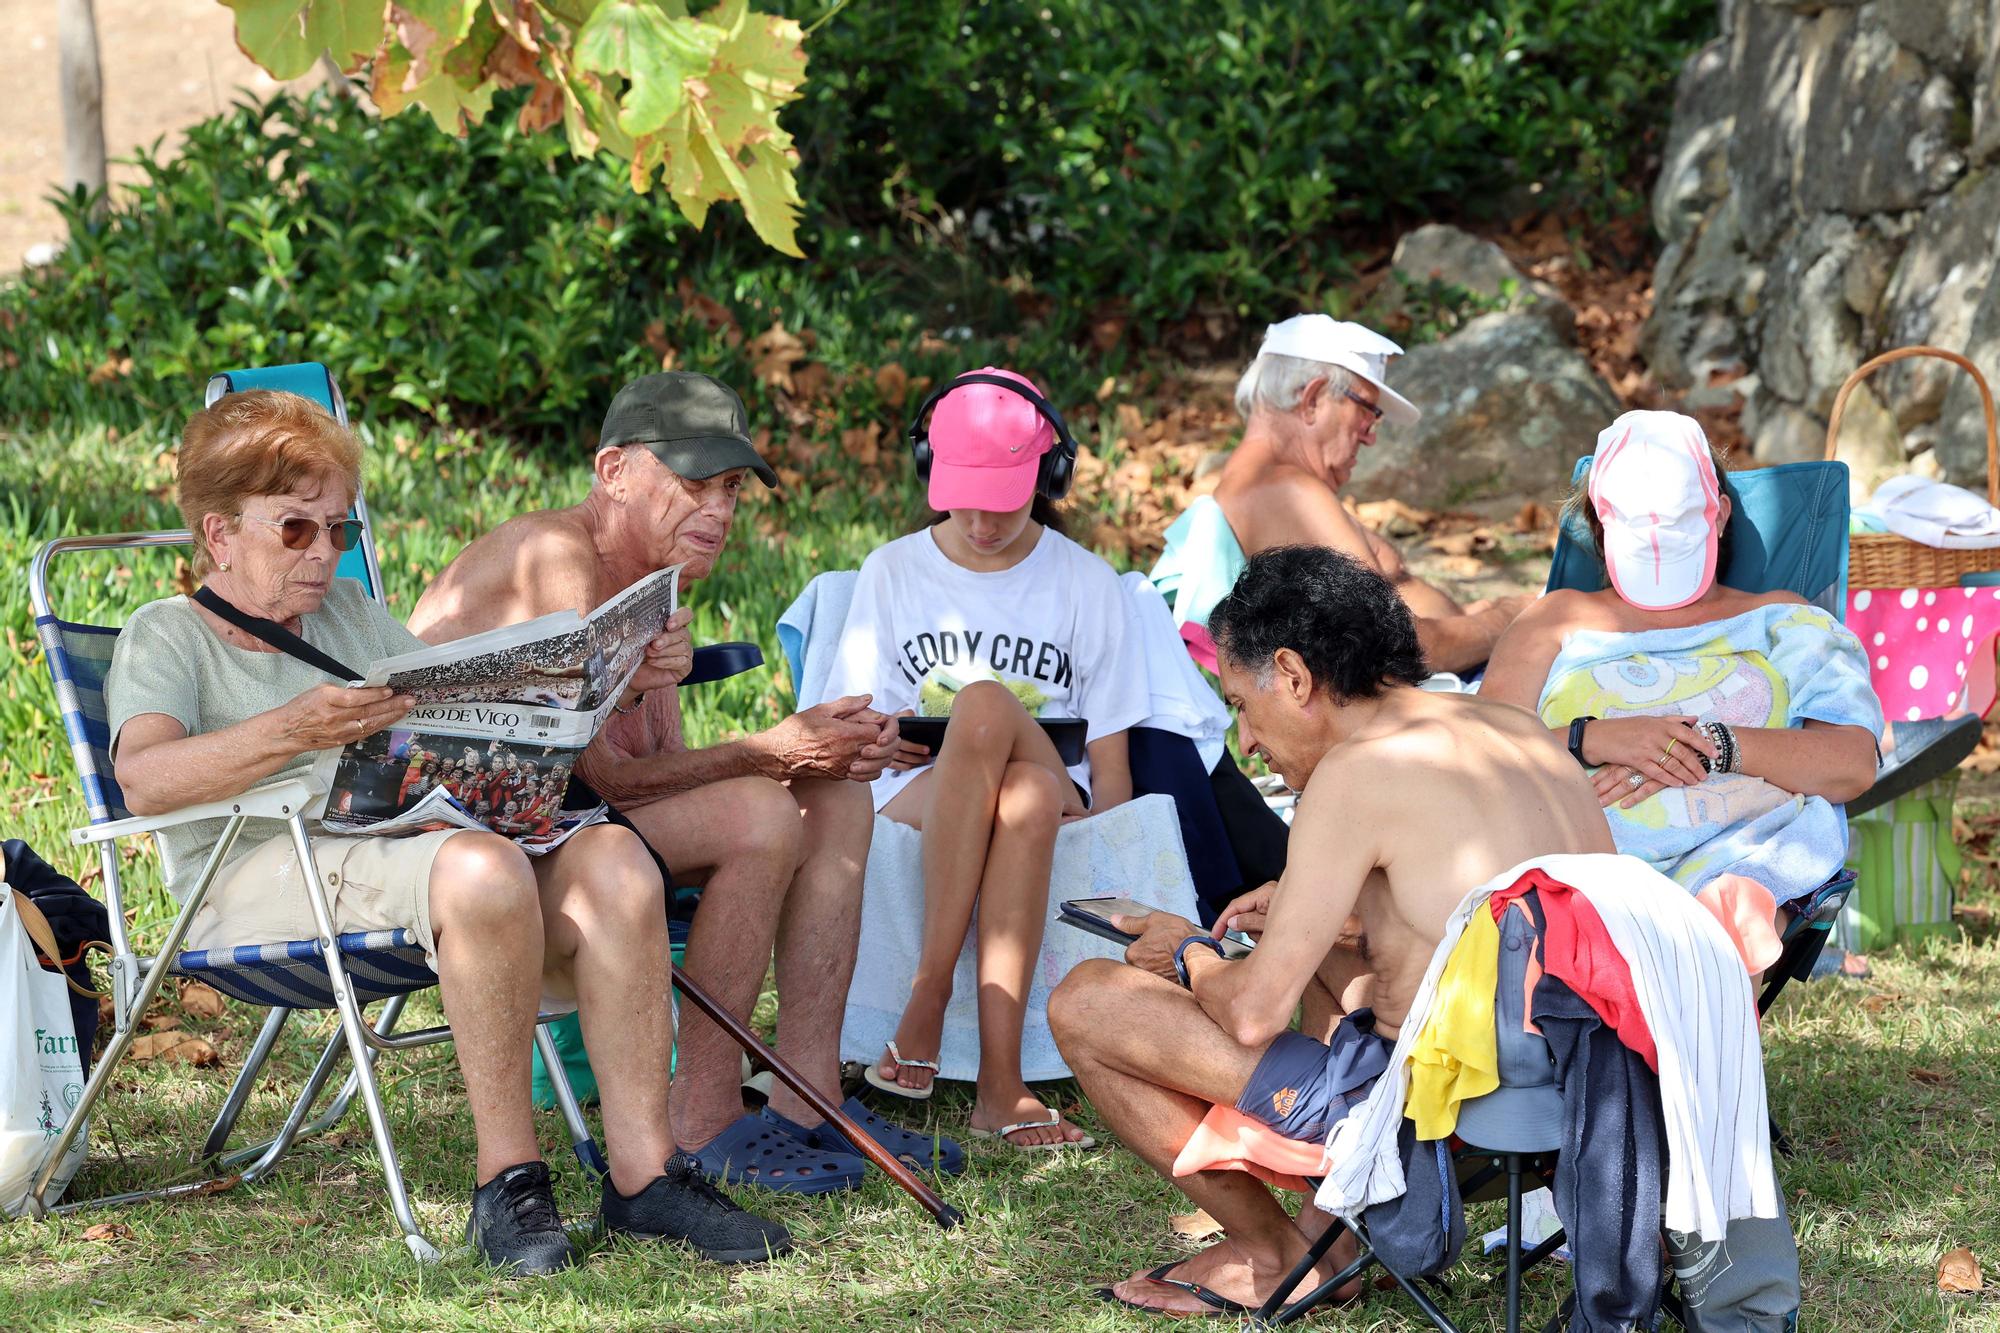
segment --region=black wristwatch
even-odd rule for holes
[[[1595,716],[1582,716],[1573,720],[1569,725],[1567,749],[1581,766],[1587,768],[1591,766],[1584,756],[1582,747],[1586,724],[1598,720]]]
[[[1206,935],[1196,935],[1184,939],[1176,949],[1173,960],[1178,980],[1183,987],[1191,990],[1191,980],[1184,955],[1190,946],[1202,946],[1213,950],[1218,957],[1225,957],[1223,947],[1220,942]]]

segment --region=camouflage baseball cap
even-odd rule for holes
[[[648,374],[624,386],[614,398],[604,420],[598,449],[642,444],[674,472],[691,480],[701,480],[735,468],[749,468],[771,487],[778,485],[775,471],[757,453],[749,437],[746,409],[737,393],[713,377],[696,372],[672,371]]]

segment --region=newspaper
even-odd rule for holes
[[[660,633],[677,606],[679,565],[648,575],[585,617],[566,611],[383,660],[374,665],[363,682],[412,696],[417,704],[393,727],[321,755],[313,777],[328,794],[319,820],[329,831],[394,836],[454,827],[490,830],[511,838],[533,855],[551,851],[580,828],[605,818],[605,806],[565,811],[563,801],[577,758],[598,734],[642,659],[646,644]]]

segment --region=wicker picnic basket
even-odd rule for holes
[[[1956,586],[1963,575],[2000,569],[2000,547],[1979,549],[1945,549],[1928,546],[1895,534],[1851,534],[1848,584],[1850,588],[1931,588]],[[1917,356],[1928,356],[1950,361],[1971,375],[1980,393],[1985,419],[1987,455],[1987,491],[1989,503],[2000,507],[2000,423],[1996,422],[1995,400],[1987,380],[1970,360],[1955,352],[1931,346],[1910,346],[1886,352],[1865,362],[1847,377],[1837,394],[1829,421],[1826,442],[1826,458],[1833,461],[1843,412],[1852,390],[1872,372],[1893,362]]]

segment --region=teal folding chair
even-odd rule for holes
[[[300,780],[267,784],[235,798],[156,817],[130,818],[114,776],[104,684],[120,629],[59,618],[50,574],[57,561],[85,553],[192,545],[191,533],[179,530],[55,539],[41,547],[30,569],[30,601],[90,820],[70,836],[75,845],[97,847],[112,936],[113,1034],[64,1130],[53,1142],[28,1198],[35,1215],[215,1191],[265,1177],[302,1135],[322,1132],[340,1121],[357,1092],[364,1103],[392,1207],[408,1248],[422,1260],[439,1257],[414,1220],[373,1069],[376,1054],[449,1040],[446,1025],[401,1034],[393,1031],[408,996],[438,983],[410,932],[335,933],[303,819],[314,793]],[[270,1011],[197,1157],[207,1179],[51,1207],[44,1201],[55,1167],[107,1088],[147,1009],[169,975],[199,980],[233,998]],[[241,947],[183,951],[185,933],[222,863],[251,819],[281,821],[298,848],[319,933],[313,940],[249,942]],[[222,835],[155,955],[139,954],[128,935],[117,841],[202,818],[227,818]],[[303,1009],[337,1011],[340,1027],[325,1048],[277,1136],[263,1143],[230,1152],[227,1142],[273,1048],[292,1014]],[[260,388],[284,389],[318,401],[345,424],[345,407],[325,367],[315,364],[219,374],[209,383],[208,404],[231,392]],[[557,1061],[556,1094],[580,1163],[602,1174],[605,1164]],[[372,535],[364,530],[363,540],[342,559],[337,573],[357,580],[378,602],[383,595]],[[313,1108],[343,1053],[353,1060],[352,1072],[331,1106],[308,1124]],[[553,1055],[544,1015],[536,1039],[545,1056]],[[366,1021],[364,1005],[387,1001],[373,1026]],[[357,494],[353,515],[366,520],[365,504]]]
[[[1844,462],[1815,460],[1726,473],[1722,479],[1733,506],[1730,561],[1718,578],[1727,586],[1754,593],[1786,589],[1842,619],[1846,612],[1850,479]],[[1875,808],[1952,770],[1970,754],[1981,736],[1980,719],[1971,717],[1899,728],[1897,753],[1868,791],[1844,808],[1851,815]],[[1844,870],[1799,904],[1783,938],[1784,952],[1770,971],[1758,1005],[1766,1012],[1788,980],[1808,977],[1853,887],[1854,874]],[[1547,588],[1595,591],[1605,587],[1604,574],[1581,514],[1571,513],[1559,534]],[[1572,481],[1580,485],[1593,459],[1587,455],[1577,462]]]
[[[1840,619],[1845,614],[1849,510],[1848,467],[1842,462],[1817,460],[1726,473],[1721,481],[1732,502],[1729,562],[1717,577],[1725,586],[1756,593],[1787,589]],[[1844,870],[1803,901],[1782,936],[1783,953],[1770,970],[1759,1000],[1760,1013],[1766,1011],[1789,980],[1808,976],[1852,887],[1854,875]],[[1607,585],[1604,571],[1581,513],[1570,512],[1559,534],[1546,590],[1599,591]],[[1574,466],[1572,484],[1581,485],[1594,457],[1586,455]]]

